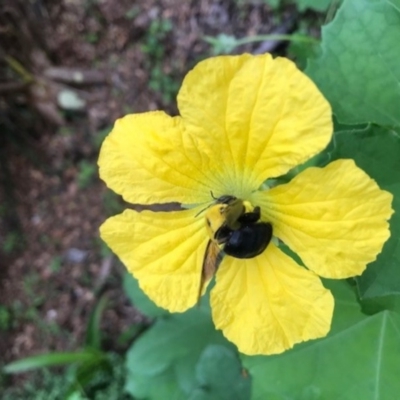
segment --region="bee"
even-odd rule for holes
[[[209,282],[214,275],[225,254],[237,258],[245,259],[255,257],[263,252],[271,240],[272,236],[272,224],[260,221],[261,213],[260,207],[252,207],[249,202],[244,201],[230,195],[225,195],[216,199],[215,203],[207,209],[205,217],[207,230],[211,239],[208,243],[206,249],[202,269],[202,273],[199,291],[199,299],[202,294],[206,283]]]

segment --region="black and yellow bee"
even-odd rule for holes
[[[261,214],[260,207],[253,207],[247,202],[230,195],[225,195],[216,199],[215,203],[207,209],[205,217],[207,230],[211,238],[207,245],[202,268],[202,274],[199,292],[199,298],[204,290],[205,284],[213,277],[222,259],[225,254],[237,258],[252,258],[262,253],[270,242],[272,237],[272,224],[260,221]]]

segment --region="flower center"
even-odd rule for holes
[[[210,237],[227,255],[238,258],[252,258],[262,253],[269,243],[272,237],[272,224],[259,221],[262,213],[259,206],[254,207],[247,201],[242,200],[230,195],[225,195],[218,198],[213,206],[209,207],[205,215],[207,229]]]

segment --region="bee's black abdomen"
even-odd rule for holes
[[[270,242],[272,237],[272,225],[269,223],[262,222],[258,223],[243,226],[237,230],[232,231],[231,235],[225,244],[223,249],[226,254],[238,258],[252,258],[262,253]]]

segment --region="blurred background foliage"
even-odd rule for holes
[[[372,340],[363,339],[366,331],[357,329],[367,324],[367,332],[380,331],[379,341],[392,340],[389,332],[399,326],[397,296],[385,297],[368,277],[358,282],[362,294],[374,289],[378,300],[355,298],[354,282],[330,284],[338,302],[332,335],[323,343],[324,357],[320,354],[321,341],[307,343],[279,358],[244,357],[213,328],[206,297],[199,307],[182,314],[170,315],[150,302],[98,236],[98,227],[107,216],[120,212],[125,206],[120,197],[107,190],[99,180],[96,161],[100,146],[115,120],[126,113],[160,109],[177,114],[175,98],[184,74],[200,60],[214,54],[259,53],[271,52],[294,59],[301,69],[306,69],[308,58],[319,56],[320,27],[332,20],[341,4],[338,0],[226,0],[147,0],[2,0],[0,11],[0,365],[0,392],[3,399],[189,399],[193,400],[220,399],[323,399],[324,393],[336,393],[342,362],[335,335],[340,334],[352,358],[364,353],[357,365],[364,365],[363,373],[353,378],[358,391],[381,366],[379,356],[389,360],[392,355],[375,348]],[[362,123],[357,134],[367,136],[365,151],[356,144],[344,144],[340,135],[325,157],[331,159],[355,152],[370,174],[375,175],[367,151],[375,145],[373,132],[366,132]],[[304,354],[316,363],[323,359],[337,368],[315,377],[315,364],[302,365]],[[387,151],[398,151],[398,140],[385,130]],[[339,113],[338,130],[347,131],[346,123],[361,123]],[[319,71],[313,63],[306,71],[314,79],[319,80],[324,58]],[[349,395],[346,399],[388,398]]]

